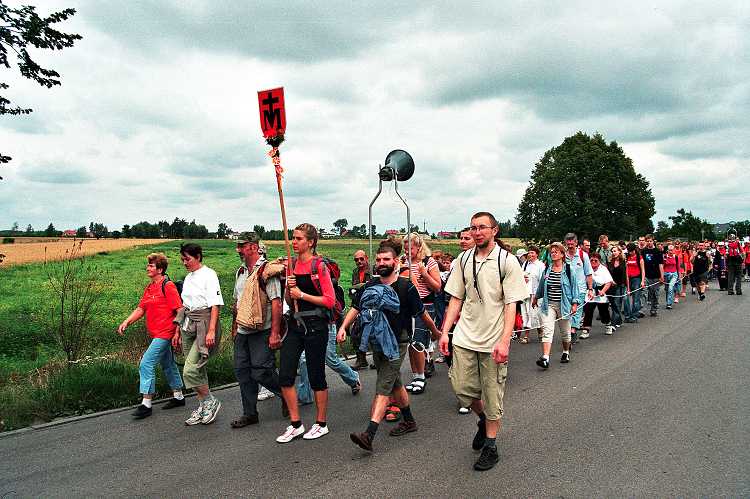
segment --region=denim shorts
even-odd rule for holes
[[[429,348],[431,340],[431,333],[427,326],[420,315],[420,316],[415,317],[413,333],[411,343],[417,350],[421,350]],[[434,304],[425,304],[424,307],[425,310],[434,321],[435,311]]]

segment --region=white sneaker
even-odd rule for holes
[[[590,334],[588,330],[584,329],[582,329],[578,336],[579,339],[588,339],[590,336]]]
[[[612,335],[614,330],[615,329],[611,326],[606,326],[604,334],[607,335]]]
[[[321,426],[315,423],[308,432],[304,434],[303,439],[307,440],[311,440],[319,438],[329,433],[328,426]]]
[[[189,418],[185,422],[186,425],[196,425],[201,423],[203,416],[203,408],[204,407],[200,406],[194,410]]]
[[[275,397],[275,394],[266,388],[265,387],[261,387],[261,389],[258,394],[257,399],[258,401],[262,401]]]
[[[277,443],[286,443],[298,438],[304,434],[305,430],[304,424],[297,428],[291,425],[289,425],[283,434],[276,438]]]
[[[218,399],[214,398],[210,401],[204,403],[204,411],[203,409],[201,424],[209,424],[213,422],[216,418],[220,408],[221,408],[221,403]]]

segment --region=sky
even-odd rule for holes
[[[12,86],[2,93],[18,105],[35,109],[31,116],[0,116],[0,153],[14,157],[0,172],[0,230],[16,222],[43,230],[51,221],[59,231],[101,221],[112,230],[141,221],[193,219],[214,231],[220,221],[239,231],[260,223],[268,229],[281,227],[275,176],[260,129],[256,91],[282,86],[285,90],[287,129],[282,155],[284,191],[289,227],[307,221],[329,230],[334,220],[345,217],[351,224],[367,224],[368,206],[378,190],[377,169],[391,149],[405,149],[415,160],[415,176],[398,187],[410,206],[412,222],[434,232],[465,227],[472,213],[487,209],[503,220],[514,218],[534,165],[544,153],[578,131],[602,134],[607,141],[616,141],[650,183],[658,211],[653,221],[664,220],[683,207],[712,222],[750,219],[750,118],[750,2],[611,2],[536,1],[514,2],[334,2],[140,1],[60,0],[34,2],[41,14],[69,6],[78,12],[58,28],[84,37],[63,52],[32,51],[38,62],[61,73],[63,85],[47,90],[3,67],[0,79]],[[374,206],[373,221],[379,231],[406,226],[406,213],[388,183]]]

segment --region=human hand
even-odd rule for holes
[[[272,333],[269,337],[269,348],[273,350],[279,349],[281,347],[281,343],[282,343],[280,335],[277,333]]]
[[[577,312],[578,305],[577,303],[573,303],[571,307],[571,313],[574,314]]]
[[[286,278],[286,284],[287,288],[291,288],[289,289],[296,287],[296,277],[293,275],[291,275]]]
[[[445,356],[449,356],[450,355],[449,348],[449,335],[447,332],[443,332],[440,337],[439,342],[439,349],[441,353]]]
[[[347,334],[345,329],[343,327],[338,330],[337,334],[336,339],[338,343],[343,343],[346,339]]]
[[[238,325],[236,321],[233,321],[231,329],[231,334],[233,339],[235,339],[237,334],[238,329]]]
[[[304,294],[299,288],[295,287],[289,289],[289,293],[292,298],[293,299],[297,300],[302,299],[303,294]]]
[[[206,336],[205,342],[207,347],[212,348],[215,344],[215,331],[209,331]]]
[[[128,323],[127,320],[125,320],[119,325],[117,329],[117,333],[121,336],[124,336],[124,333],[127,327],[128,327]]]
[[[181,335],[178,327],[173,337],[172,338],[172,346],[175,351],[181,351]]]
[[[497,363],[504,363],[508,361],[509,351],[510,347],[509,342],[501,339],[494,346],[492,350],[492,356],[493,360]]]

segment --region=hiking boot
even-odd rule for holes
[[[205,401],[203,406],[203,410],[201,424],[209,424],[213,422],[216,418],[221,407],[221,402],[214,397],[209,401]]]
[[[473,439],[472,444],[472,450],[480,450],[484,445],[485,440],[486,436],[486,424],[480,420],[477,423],[478,429]]]
[[[361,433],[351,433],[350,438],[352,441],[354,443],[364,450],[369,452],[373,452],[372,439],[366,431]]]
[[[152,408],[146,406],[142,404],[138,406],[138,407],[132,414],[133,418],[136,419],[143,419],[152,415]]]
[[[539,357],[536,361],[536,365],[544,369],[550,368],[549,367],[549,359],[545,359],[544,357]],[[477,450],[479,449],[474,449]]]
[[[498,463],[499,459],[499,455],[496,447],[486,447],[486,446],[482,448],[482,452],[479,458],[474,465],[474,469],[478,471],[484,471],[488,470],[492,468]]]
[[[570,356],[568,352],[563,352],[561,356],[560,361],[562,363],[569,363],[570,361]]]
[[[162,407],[162,410],[167,410],[178,407],[184,407],[186,404],[185,398],[180,399],[172,398],[170,400],[165,403]]]
[[[417,431],[418,429],[417,425],[415,421],[401,421],[397,426],[392,429],[389,433],[390,436],[398,437],[408,433]]]

